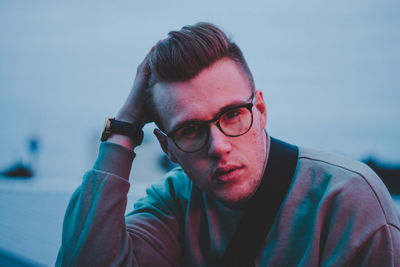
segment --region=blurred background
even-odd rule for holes
[[[75,1],[61,2],[41,0],[35,1],[0,0],[0,112],[1,116],[0,139],[0,186],[0,266],[53,266],[61,240],[62,220],[71,194],[79,184],[85,171],[92,167],[97,154],[100,134],[106,117],[115,115],[129,92],[137,66],[151,47],[160,39],[165,38],[168,32],[199,21],[212,22],[224,29],[241,47],[253,73],[257,89],[263,90],[268,112],[267,129],[271,135],[298,145],[312,147],[366,162],[392,177],[387,184],[399,185],[398,174],[400,163],[400,49],[400,2],[387,0],[321,1],[314,0],[248,1],[161,1]],[[169,168],[152,134],[153,124],[145,127],[145,142],[137,151],[138,155],[133,167],[135,171],[131,178],[132,183],[127,210],[132,209],[132,202],[142,195],[147,184],[157,179]],[[392,186],[393,197],[399,204],[398,188]]]

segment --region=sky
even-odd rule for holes
[[[0,111],[2,125],[0,129],[0,169],[23,157],[26,150],[26,139],[32,135],[39,136],[42,174],[64,176],[72,174],[78,176],[92,164],[105,118],[116,114],[129,92],[137,66],[151,47],[160,39],[165,38],[168,32],[201,21],[209,21],[223,28],[241,48],[253,73],[257,89],[263,91],[268,113],[267,130],[273,136],[298,145],[317,148],[359,160],[371,156],[392,164],[400,163],[400,87],[400,2],[383,0],[325,1],[310,0],[304,1],[285,0],[281,1],[123,1],[22,1],[1,0],[0,5]],[[153,142],[150,125],[146,129],[146,141]]]

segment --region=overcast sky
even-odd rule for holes
[[[153,44],[166,36],[167,32],[200,21],[210,21],[222,27],[241,47],[253,72],[257,88],[263,91],[268,111],[268,131],[274,136],[296,144],[314,147],[358,159],[370,155],[392,162],[400,162],[400,87],[400,1],[375,0],[331,1],[162,1],[26,1],[1,0],[0,5],[0,110],[1,117],[0,138],[0,168],[18,158],[24,149],[25,138],[34,132],[41,137],[42,159],[49,166],[80,170],[88,165],[87,159],[93,138],[98,137],[106,116],[115,115],[128,93],[133,80],[136,67]]]

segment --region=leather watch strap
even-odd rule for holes
[[[105,126],[103,132],[102,131],[101,141],[105,141],[113,134],[119,134],[127,136],[131,138],[134,146],[137,146],[141,144],[143,139],[144,134],[142,129],[143,125],[139,124],[133,124],[126,122],[117,120],[114,118],[107,118]]]

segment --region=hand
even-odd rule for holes
[[[146,112],[146,108],[144,99],[145,97],[145,92],[151,72],[149,64],[149,59],[155,48],[154,46],[138,66],[136,75],[134,83],[126,101],[119,111],[115,119],[135,124],[137,123],[141,123],[145,124],[153,120],[152,119],[149,114],[151,112]]]

